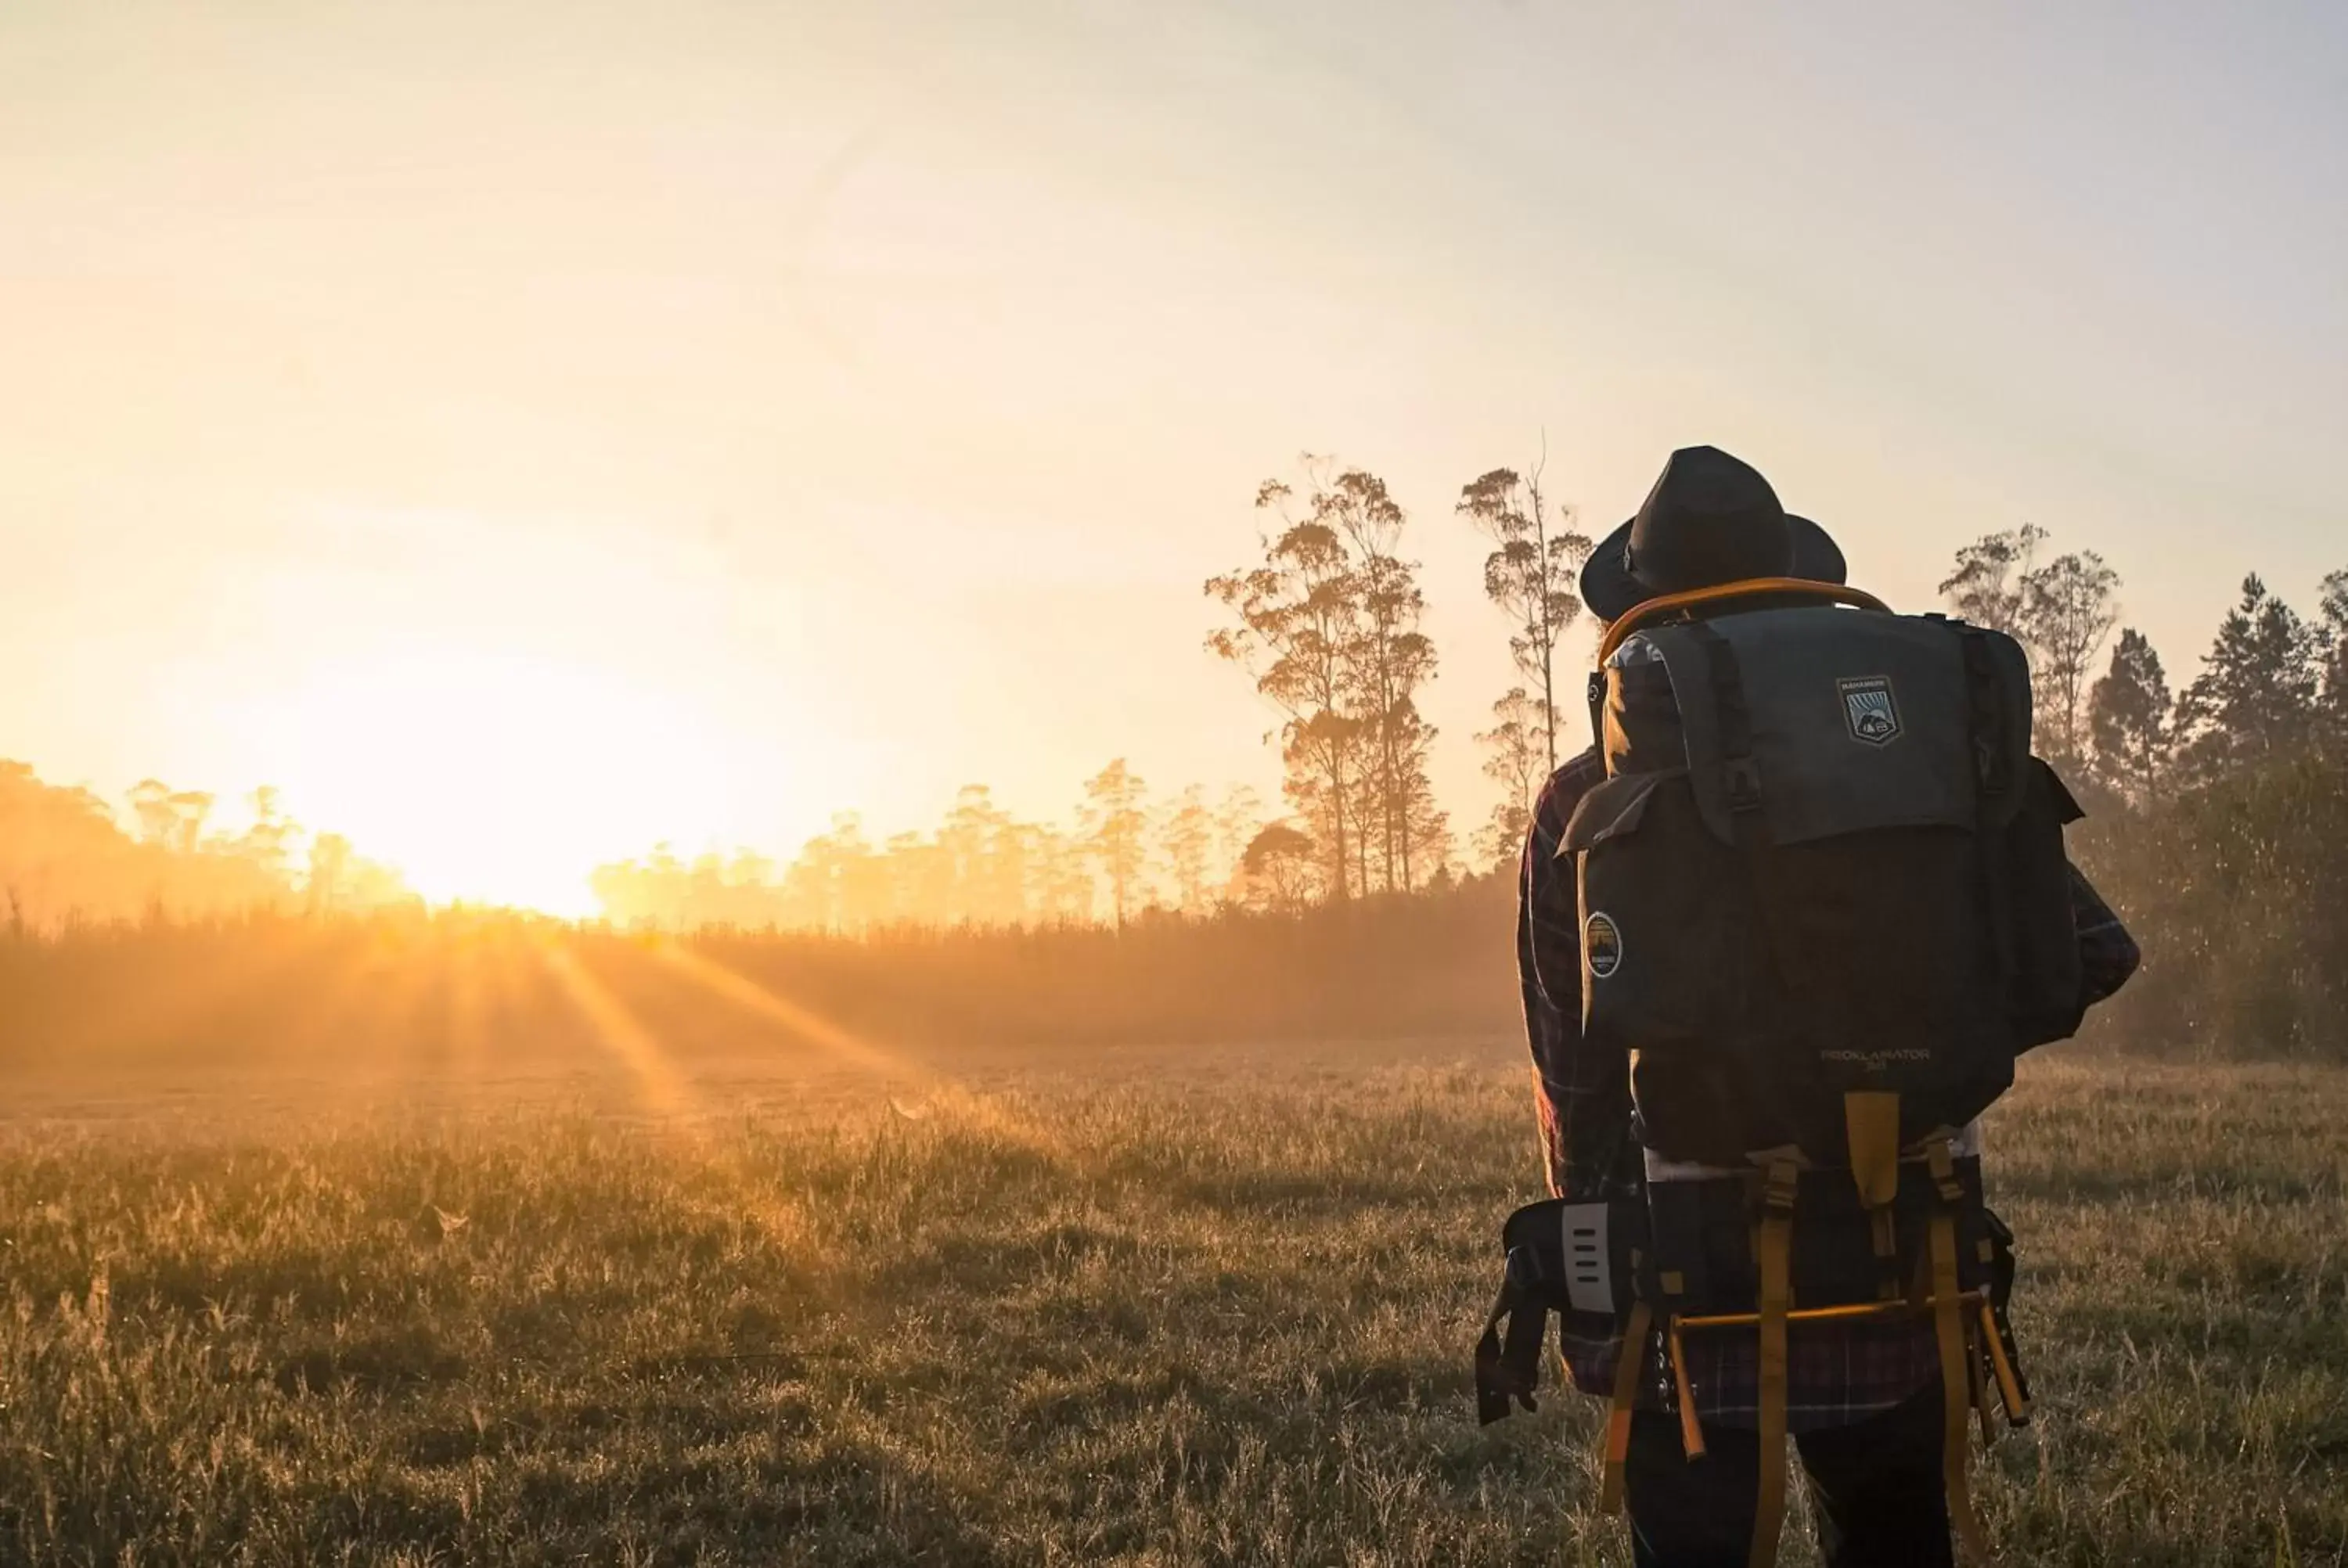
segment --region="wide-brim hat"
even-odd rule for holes
[[[1840,549],[1822,528],[1807,518],[1786,512],[1766,479],[1747,464],[1715,447],[1699,446],[1674,451],[1638,512],[1598,544],[1581,573],[1581,597],[1594,616],[1612,621],[1641,603],[1660,596],[1758,578],[1789,578],[1838,584],[1846,581],[1847,566]]]

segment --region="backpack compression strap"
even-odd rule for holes
[[[1665,1319],[1666,1355],[1681,1406],[1684,1447],[1692,1461],[1704,1451],[1684,1370],[1684,1331],[1756,1327],[1758,1332],[1756,1410],[1760,1452],[1754,1530],[1747,1568],[1772,1568],[1787,1508],[1787,1327],[1791,1318],[1850,1320],[1909,1315],[1913,1309],[1902,1302],[1833,1305],[1795,1313],[1791,1304],[1790,1248],[1793,1212],[1800,1169],[1798,1150],[1788,1147],[1755,1153],[1765,1172],[1763,1206],[1756,1248],[1759,1279],[1757,1312]],[[1922,1145],[1936,1195],[1928,1232],[1927,1274],[1944,1405],[1942,1473],[1949,1521],[1965,1556],[1982,1565],[1994,1561],[1970,1495],[1966,1465],[1969,1415],[1984,1399],[1979,1371],[1995,1377],[2013,1425],[2026,1419],[2027,1398],[1987,1291],[1968,1298],[1957,1271],[1957,1222],[1967,1198],[1945,1131]],[[1890,1163],[1896,1191],[1897,1160],[1895,1097],[1861,1094],[1846,1102],[1852,1141],[1853,1171],[1863,1198],[1878,1184],[1887,1135],[1895,1153]],[[1966,1309],[1982,1317],[1986,1368],[1976,1368]],[[1603,1500],[1616,1499],[1612,1432]]]
[[[1937,1197],[1929,1229],[1931,1299],[1943,1396],[1943,1477],[1949,1516],[1964,1552],[1978,1564],[1993,1561],[1983,1529],[1971,1501],[1967,1472],[1968,1419],[1972,1403],[1973,1383],[1968,1366],[1970,1348],[1960,1297],[1955,1228],[1964,1193],[1956,1176],[1948,1138],[1941,1135],[1928,1145],[1928,1162]]]
[[[1851,1091],[1845,1094],[1845,1120],[1850,1167],[1862,1206],[1869,1215],[1879,1278],[1879,1298],[1894,1302],[1901,1297],[1894,1204],[1899,1188],[1900,1095],[1894,1091]]]
[[[1747,1568],[1770,1568],[1776,1558],[1786,1504],[1787,1471],[1786,1447],[1788,1388],[1787,1317],[1790,1305],[1790,1233],[1799,1170],[1791,1158],[1780,1156],[1766,1166],[1758,1255],[1759,1289],[1757,1409],[1760,1465],[1754,1531]]]

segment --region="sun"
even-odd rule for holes
[[[510,651],[451,649],[415,642],[318,666],[262,714],[266,769],[292,810],[314,830],[343,833],[360,855],[392,866],[429,902],[489,902],[574,917],[597,911],[588,877],[596,865],[641,853],[656,841],[715,831],[723,770],[691,703],[644,687],[617,671]]]

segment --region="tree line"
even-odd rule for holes
[[[822,840],[779,882],[806,889],[788,917],[680,921],[735,927],[729,960],[826,990],[841,1008],[869,1008],[850,974],[895,988],[900,1026],[1016,1038],[1160,1038],[1165,1030],[1264,1036],[1336,1030],[1489,1030],[1511,1026],[1509,876],[1456,874],[1424,766],[1433,733],[1416,707],[1436,669],[1400,507],[1375,476],[1309,460],[1297,481],[1267,483],[1260,496],[1262,559],[1208,580],[1206,592],[1231,617],[1207,645],[1244,670],[1280,718],[1269,739],[1284,763],[1286,815],[1268,821],[1256,803],[1215,815],[1210,873],[1184,876],[1179,820],[1198,792],[1145,807],[1099,778],[1086,794],[1089,827],[1058,836],[970,809],[930,836]],[[2124,619],[2119,572],[2094,551],[2061,549],[2046,528],[2025,525],[1979,538],[1956,552],[1939,590],[1949,613],[2013,634],[2032,655],[2038,743],[2088,809],[2072,850],[2144,945],[2144,973],[2090,1028],[2132,1046],[2339,1055],[2348,1044],[2348,569],[2330,575],[2306,615],[2249,576],[2188,680],[2175,685],[2149,637]],[[1559,647],[1582,611],[1572,585],[1591,546],[1568,510],[1543,500],[1537,468],[1491,471],[1463,487],[1456,512],[1491,540],[1484,586],[1504,614],[1519,679],[1493,703],[1494,725],[1478,737],[1500,796],[1478,837],[1478,858],[1512,868],[1531,799],[1557,760],[1586,743],[1580,725],[1560,719]],[[767,950],[739,928],[767,923],[838,930],[909,921],[955,903],[922,887],[995,886],[994,923],[1054,928]],[[1221,911],[1231,942],[1206,941],[1199,922],[1145,918],[1118,943],[1082,922],[1111,920],[1120,864],[1127,907]],[[1251,959],[1292,926],[1302,932],[1271,966]],[[922,996],[963,999],[931,1020]],[[1121,799],[1141,827],[1111,829]],[[860,907],[841,891],[861,876]],[[1004,845],[988,874],[985,844]],[[724,875],[705,860],[705,890]]]
[[[1284,814],[1243,791],[1155,793],[1122,761],[1086,780],[1066,826],[1020,820],[973,784],[934,829],[877,839],[845,816],[784,866],[747,854],[683,860],[668,850],[601,869],[595,886],[613,922],[675,929],[758,983],[884,1037],[1085,1040],[1242,1038],[1382,1031],[1485,1034],[1514,1027],[1510,876],[1456,874],[1428,823],[1425,760],[1432,732],[1415,712],[1435,662],[1416,637],[1421,600],[1384,487],[1325,468],[1265,505],[1264,563],[1209,582],[1231,616],[1230,649],[1281,716],[1270,738],[1288,767]],[[2013,632],[2032,654],[2040,743],[2088,808],[2073,853],[2142,941],[2145,969],[2090,1029],[2128,1045],[2240,1053],[2348,1054],[2348,570],[2327,577],[2305,614],[2250,576],[2186,679],[2122,613],[2120,575],[2093,551],[2059,549],[2048,530],[2027,526],[1985,536],[1957,551],[1940,589],[1950,612]],[[396,954],[416,972],[407,1013],[462,1020],[486,915],[427,912],[334,835],[308,835],[263,793],[241,829],[220,828],[210,797],[146,780],[117,808],[90,792],[45,784],[19,764],[0,765],[0,879],[10,930],[49,939],[0,943],[0,1011],[98,1043],[146,1026],[92,1013],[93,998],[214,997],[239,966],[273,977],[253,997],[298,997],[297,971],[334,978]],[[1589,544],[1529,477],[1498,469],[1463,487],[1457,514],[1493,540],[1486,577],[1519,662],[1482,743],[1500,794],[1479,852],[1512,862],[1529,800],[1556,757],[1585,743],[1580,723],[1560,723],[1558,645],[1581,610],[1570,588]],[[294,1050],[310,1026],[250,999],[215,1020],[220,1050],[276,1037]],[[514,1021],[550,1028],[561,999],[522,988]],[[315,917],[373,910],[368,926]]]
[[[844,813],[784,865],[752,852],[705,853],[687,862],[664,845],[646,856],[596,867],[590,885],[609,918],[628,925],[794,929],[851,934],[900,927],[1124,925],[1145,910],[1202,916],[1225,907],[1292,908],[1298,894],[1264,858],[1262,806],[1253,790],[1235,785],[1212,801],[1200,784],[1159,797],[1120,757],[1086,781],[1069,825],[1025,821],[1000,806],[986,784],[966,784],[934,831],[905,831],[876,841],[855,813]]]
[[[2050,532],[2025,526],[1982,538],[1960,550],[1941,591],[1959,617],[2015,635],[2032,654],[2040,750],[2069,773],[2134,808],[2152,808],[2177,793],[2224,784],[2246,772],[2300,753],[2328,751],[2348,737],[2348,569],[2325,578],[2313,617],[2302,616],[2253,573],[2245,578],[2192,682],[2174,690],[2158,652],[2143,631],[2117,626],[2119,575],[2093,550],[2049,556]],[[2108,645],[2108,660],[2099,676],[2094,667]]]
[[[346,837],[332,832],[313,833],[284,813],[276,790],[263,785],[246,797],[251,821],[232,833],[215,826],[216,796],[146,778],[126,793],[127,814],[90,789],[47,784],[24,762],[0,760],[0,916],[17,935],[52,931],[75,923],[109,923],[164,917],[196,918],[263,910],[320,913],[353,912],[414,901],[396,873],[357,854]]]

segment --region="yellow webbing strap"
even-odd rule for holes
[[[1634,1299],[1627,1320],[1615,1369],[1609,1411],[1599,1506],[1601,1515],[1612,1513],[1623,1506],[1623,1479],[1634,1406],[1646,1345],[1652,1327],[1652,1311],[1647,1302]]]
[[[1968,1353],[1969,1395],[1972,1408],[1978,1419],[1984,1450],[1993,1447],[1997,1434],[1993,1422],[1988,1389],[1988,1354],[1983,1338],[1976,1333],[1971,1336]]]
[[[1747,1568],[1770,1568],[1776,1558],[1787,1501],[1787,1316],[1790,1304],[1790,1234],[1798,1173],[1792,1162],[1781,1160],[1767,1167],[1758,1250],[1759,1296],[1757,1408],[1760,1465],[1754,1531]]]
[[[1893,1091],[1849,1091],[1845,1094],[1847,1134],[1850,1169],[1862,1205],[1869,1214],[1879,1276],[1879,1296],[1887,1300],[1900,1297],[1895,1210],[1900,1177],[1900,1095]]]
[[[1900,1132],[1900,1094],[1892,1091],[1851,1091],[1845,1094],[1847,1132],[1850,1166],[1863,1205],[1871,1210],[1887,1207],[1896,1201],[1899,1181]]]
[[[1691,1461],[1704,1457],[1707,1450],[1698,1416],[1691,1380],[1687,1373],[1685,1346],[1680,1317],[1673,1316],[1666,1319],[1665,1338],[1676,1403],[1679,1410],[1684,1457]]]
[[[1984,1531],[1972,1505],[1967,1477],[1967,1430],[1972,1389],[1967,1364],[1968,1343],[1960,1298],[1955,1226],[1963,1189],[1956,1180],[1948,1140],[1937,1137],[1929,1147],[1928,1157],[1939,1196],[1929,1227],[1932,1307],[1942,1386],[1944,1414],[1942,1469],[1948,1509],[1952,1526],[1965,1553],[1979,1564],[1993,1562]]]
[[[2026,1425],[2029,1419],[2029,1404],[2021,1386],[2019,1374],[2009,1357],[1991,1302],[1986,1298],[1981,1303],[1979,1330],[1987,1351],[2009,1424],[2017,1427]]]

